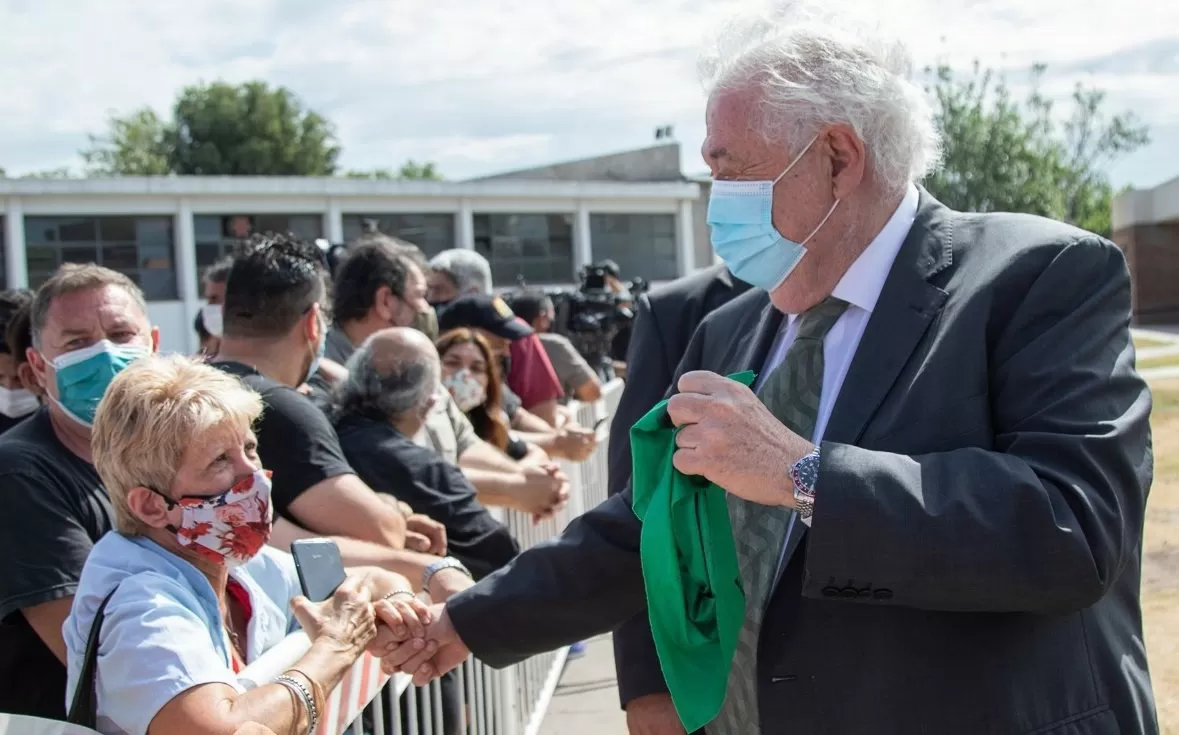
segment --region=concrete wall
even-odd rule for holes
[[[1135,324],[1179,324],[1179,221],[1154,224],[1138,224],[1115,231],[1112,238],[1126,254],[1133,285],[1133,316]]]
[[[614,181],[643,182],[684,181],[680,168],[680,144],[670,143],[637,150],[493,175],[472,180],[477,181],[517,180],[588,181]]]

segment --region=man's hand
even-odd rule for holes
[[[534,523],[538,523],[559,511],[567,504],[570,493],[570,487],[568,479],[556,464],[551,462],[536,466],[528,465],[519,467],[525,481],[516,497],[516,509],[533,516]]]
[[[439,571],[432,576],[429,582],[429,587],[426,591],[429,595],[432,602],[437,603],[443,603],[453,595],[474,585],[474,581],[460,570],[452,568],[447,568]]]
[[[636,698],[627,703],[625,708],[629,735],[687,735],[669,694],[659,693]]]
[[[777,420],[748,387],[711,372],[693,371],[683,375],[678,382],[679,393],[670,399],[667,412],[674,424],[682,428],[676,435],[677,450],[673,457],[673,466],[684,474],[702,476],[729,492],[750,501],[764,505],[794,505],[790,470],[793,464],[813,450],[814,445],[794,433]]]
[[[414,551],[440,556],[444,556],[447,548],[445,526],[423,514],[415,514],[409,505],[388,494],[378,493],[379,497],[387,504],[396,509],[406,519],[405,548]]]
[[[557,436],[556,447],[560,454],[574,461],[583,461],[589,457],[597,445],[596,432],[592,429],[582,427],[574,425],[566,425],[559,430]]]
[[[382,657],[382,669],[387,674],[402,672],[412,675],[415,686],[423,686],[457,667],[470,656],[470,651],[458,636],[443,605],[439,604],[431,609],[433,621],[426,630],[425,639],[413,638],[402,644]]]
[[[413,550],[439,556],[445,556],[447,549],[447,536],[445,526],[427,516],[420,514],[412,514],[407,517],[406,547]],[[415,535],[425,540],[425,548],[418,548],[411,545],[411,539],[414,543],[421,544],[421,542],[411,538]]]

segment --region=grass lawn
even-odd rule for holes
[[[1164,347],[1175,343],[1173,342],[1146,337],[1134,336],[1133,340],[1135,347],[1139,350],[1153,348]]]
[[[1179,380],[1153,382],[1154,408],[1152,419],[1154,445],[1155,475],[1147,510],[1142,589],[1146,641],[1162,732],[1179,735]]]
[[[1137,361],[1137,369],[1141,371],[1150,369],[1168,367],[1174,367],[1179,366],[1179,353],[1173,355],[1169,355]]]

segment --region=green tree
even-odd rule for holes
[[[22,179],[66,179],[77,178],[75,173],[70,167],[58,167],[58,168],[36,171],[24,174],[18,177]]]
[[[336,143],[333,126],[327,119],[305,108],[295,95],[285,88],[270,89],[264,82],[250,82],[237,86],[219,82],[204,86],[193,86],[185,89],[175,105],[172,135],[172,171],[177,174],[196,175],[285,175],[326,176],[334,174],[340,149]]]
[[[80,152],[88,174],[102,176],[122,175],[131,176],[157,176],[171,174],[171,141],[172,131],[170,125],[149,108],[144,108],[125,117],[119,117],[113,114],[108,117],[106,136],[89,135],[90,147]]]
[[[435,164],[431,162],[418,163],[411,159],[402,165],[398,173],[398,178],[412,180],[428,180],[437,181],[443,178],[436,168]]]
[[[171,121],[163,121],[151,109],[143,109],[125,117],[111,116],[105,136],[91,136],[91,147],[81,153],[92,172],[113,175],[285,175],[326,176],[334,174],[340,150],[330,121],[305,107],[290,90],[256,81],[237,85],[220,82],[185,87],[175,103]]]
[[[397,171],[387,168],[381,168],[369,170],[350,170],[344,174],[346,178],[372,180],[424,180],[439,181],[443,179],[433,162],[418,163],[411,159],[402,165]]]
[[[1056,116],[1053,104],[1040,93],[1038,84],[1046,68],[1040,64],[1032,70],[1032,91],[1024,100],[1016,100],[1003,78],[975,64],[972,75],[962,79],[946,66],[938,67],[929,90],[934,99],[936,119],[944,144],[943,166],[926,180],[925,187],[943,202],[957,210],[1026,212],[1056,218],[1108,236],[1113,192],[1105,169],[1110,162],[1149,143],[1149,130],[1129,112],[1108,117],[1104,112],[1105,92],[1077,85],[1070,101],[1073,108],[1066,117]]]

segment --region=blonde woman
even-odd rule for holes
[[[387,630],[378,642],[378,621],[419,636],[426,613],[403,577],[383,570],[355,570],[328,601],[313,604],[301,596],[291,556],[267,546],[272,516],[269,475],[259,464],[252,426],[262,410],[261,398],[236,378],[186,357],[140,358],[113,379],[98,408],[93,427],[93,460],[115,508],[116,530],[99,540],[87,558],[64,632],[68,655],[67,701],[73,702],[71,718],[105,733],[233,733],[250,722],[279,733],[304,733],[314,728],[327,696],[366,647],[381,653],[394,636]],[[246,691],[237,683],[236,673],[301,625],[312,641],[311,649],[275,682]],[[86,651],[93,632],[94,651]]]

